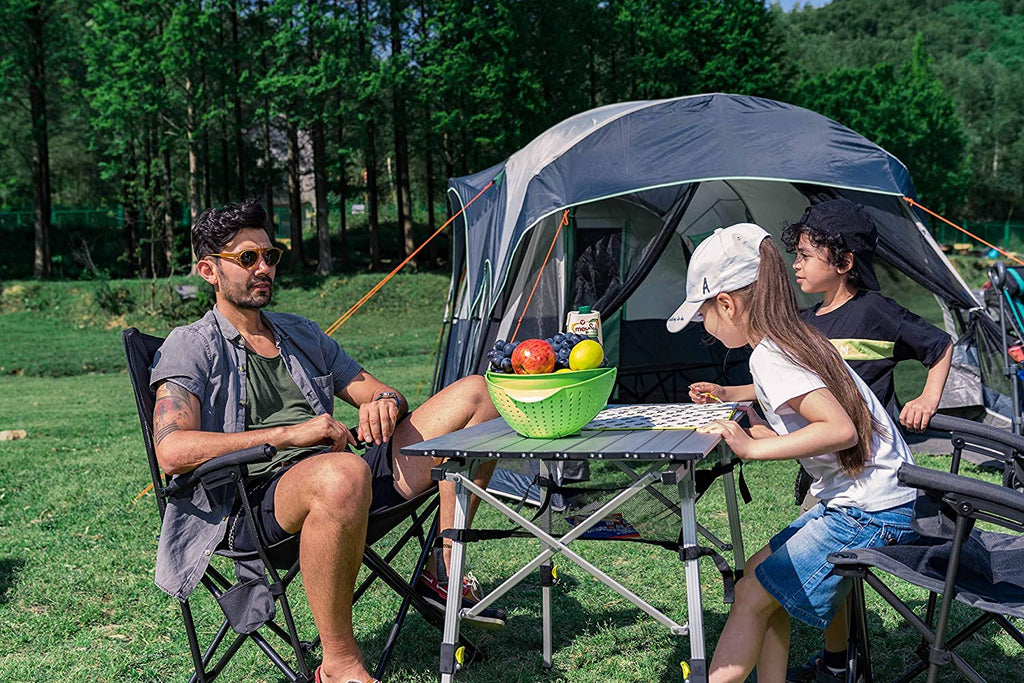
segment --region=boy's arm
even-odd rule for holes
[[[920,396],[906,403],[900,413],[900,423],[911,431],[920,432],[926,428],[930,419],[937,409],[945,383],[951,367],[953,346],[951,342],[941,357],[928,370],[925,386]]]

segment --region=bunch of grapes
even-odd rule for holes
[[[588,338],[574,333],[559,333],[551,337],[545,339],[552,347],[555,351],[556,355],[556,369],[569,368],[569,355],[573,347],[578,343]]]
[[[493,348],[487,354],[491,369],[496,372],[513,373],[511,358],[513,352],[518,345],[518,342],[507,342],[501,338],[495,341]]]

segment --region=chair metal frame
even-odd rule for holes
[[[298,533],[271,547],[263,545],[245,488],[246,464],[268,460],[276,451],[269,444],[224,455],[208,461],[191,472],[171,478],[161,472],[155,453],[152,418],[155,396],[149,385],[150,364],[163,339],[130,328],[121,333],[136,401],[158,510],[162,521],[170,496],[189,495],[195,486],[211,487],[234,484],[241,500],[245,521],[257,542],[257,549],[252,554],[218,550],[215,554],[234,560],[261,559],[273,598],[280,605],[284,626],[271,619],[251,633],[235,635],[224,647],[231,625],[225,617],[205,650],[201,649],[189,600],[179,603],[194,669],[189,683],[206,683],[218,677],[238,649],[247,641],[252,641],[291,683],[310,682],[315,678],[304,658],[319,645],[319,635],[308,641],[299,639],[287,593],[288,586],[299,574]],[[353,603],[359,600],[376,580],[380,579],[403,599],[376,666],[374,676],[379,679],[387,668],[400,631],[411,606],[440,631],[445,623],[443,613],[425,601],[413,588],[427,561],[435,541],[439,502],[436,489],[432,488],[394,507],[370,514],[362,562],[370,572],[354,592]],[[419,542],[420,551],[412,576],[408,581],[389,564],[413,538]],[[210,564],[200,582],[216,600],[235,583]],[[383,556],[371,547],[403,523],[409,525]],[[262,633],[264,629],[275,635],[290,649],[295,661],[291,665]],[[461,638],[470,660],[483,652],[468,639]]]
[[[873,682],[864,587],[865,582],[896,611],[922,638],[916,650],[919,660],[911,665],[895,680],[901,683],[912,680],[927,670],[929,683],[936,682],[939,668],[952,663],[964,678],[975,683],[984,683],[984,679],[955,649],[989,623],[995,622],[1014,640],[1024,648],[1024,634],[1003,614],[985,611],[956,634],[949,635],[949,618],[953,602],[957,599],[956,582],[962,548],[978,520],[992,523],[1017,532],[1024,532],[1024,493],[1015,489],[1024,455],[1024,438],[1010,432],[955,417],[934,415],[928,428],[950,433],[953,450],[949,474],[906,465],[898,472],[899,479],[906,485],[920,489],[941,503],[956,520],[942,593],[930,591],[923,620],[872,571],[869,563],[836,564],[836,574],[853,578],[847,670],[847,683],[859,681]],[[958,475],[963,451],[979,453],[996,458],[1004,464],[1003,487]],[[943,484],[944,490],[936,489],[936,479]],[[960,484],[965,481],[977,486],[966,488]],[[834,560],[839,563],[843,554],[838,553]]]

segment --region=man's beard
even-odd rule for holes
[[[228,302],[239,308],[248,309],[260,309],[270,304],[273,290],[273,279],[266,276],[255,276],[243,285],[229,289],[222,287],[221,292]],[[257,283],[265,283],[269,286],[266,292],[253,292],[252,286]]]

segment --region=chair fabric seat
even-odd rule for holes
[[[974,530],[964,544],[956,580],[956,601],[989,612],[1024,618],[1024,537]],[[911,544],[845,551],[831,556],[830,560],[835,566],[846,567],[858,566],[873,567],[933,592],[942,593],[953,541],[939,538],[923,538]]]

